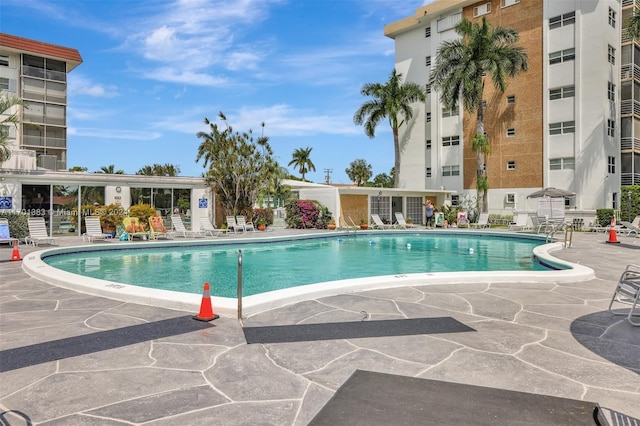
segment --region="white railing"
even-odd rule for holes
[[[453,28],[458,23],[462,20],[462,12],[454,14],[442,18],[437,20],[437,31],[442,32]]]
[[[640,115],[640,103],[639,101],[631,100],[625,100],[621,102],[621,107],[620,109],[621,115],[632,115],[630,114]]]
[[[621,176],[621,184],[622,186],[633,185],[640,185],[640,173],[622,173]]]
[[[640,68],[638,65],[632,64],[624,64],[626,65],[621,65],[621,79],[628,79],[632,78],[640,80]]]
[[[66,81],[66,73],[60,71],[46,70],[42,68],[25,65],[22,68],[22,75],[57,81]]]
[[[623,137],[622,139],[621,137],[621,142],[620,149],[623,150],[636,150],[640,151],[640,139],[636,138],[628,137]]]

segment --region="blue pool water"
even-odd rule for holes
[[[191,246],[150,247],[57,254],[42,258],[48,265],[72,273],[121,283],[197,294],[201,294],[204,282],[210,282],[212,296],[237,297],[238,250],[242,250],[243,262],[243,294],[247,296],[264,292],[314,283],[375,276],[431,272],[464,271],[536,271],[549,269],[531,260],[533,248],[544,243],[540,240],[468,235],[424,234],[363,235],[356,237],[332,237],[262,243]]]

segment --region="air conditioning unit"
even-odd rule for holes
[[[38,166],[49,170],[57,170],[57,156],[53,155],[40,155],[38,158]]]
[[[516,194],[514,193],[507,193],[506,196],[506,203],[509,204],[515,204]]]

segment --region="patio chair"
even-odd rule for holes
[[[393,224],[385,224],[379,216],[378,214],[373,214],[371,215],[373,222],[372,228],[375,229],[389,229],[393,228]]]
[[[244,227],[240,226],[237,222],[235,216],[226,216],[227,232],[232,231],[236,234],[239,230],[240,231],[244,232]]]
[[[633,232],[636,236],[640,236],[640,215],[636,216],[632,222],[624,221],[620,221],[620,223],[626,228],[619,231],[623,232],[626,232],[626,236],[630,236]]]
[[[640,316],[640,313],[634,313],[640,298],[640,265],[629,264],[625,269],[620,278],[610,302],[608,310],[614,315],[620,315],[627,316],[627,320],[634,326],[640,326],[640,321],[636,322],[631,319],[635,316]],[[629,309],[621,312],[614,312],[612,309],[614,302],[631,305]]]
[[[109,241],[112,239],[113,235],[109,233],[104,233],[102,229],[99,216],[88,216],[84,218],[85,222],[85,233],[82,234],[83,241],[91,242],[97,240]]]
[[[126,240],[131,241],[137,237],[142,240],[146,240],[149,236],[149,235],[144,229],[138,217],[123,217],[123,225],[125,233]]]
[[[8,242],[7,243],[12,247],[15,242],[19,242],[20,241],[16,238],[11,237],[10,232],[8,220],[7,218],[0,218],[0,243]]]
[[[52,245],[57,245],[57,241],[56,238],[49,236],[44,218],[45,217],[28,217],[28,223],[29,235],[25,238],[26,242],[35,246],[41,243]]]
[[[516,218],[513,223],[512,221],[509,225],[509,229],[512,230],[527,230],[531,228],[528,224],[528,218],[529,220],[528,214],[517,214]]]
[[[150,231],[150,235],[151,239],[172,239],[172,233],[165,227],[163,219],[161,216],[149,216]]]
[[[469,226],[475,228],[490,228],[489,219],[489,213],[480,213],[478,220],[476,223],[470,223]]]
[[[207,217],[200,217],[199,221],[200,223],[200,229],[204,232],[205,236],[217,237],[221,235],[223,232],[221,229],[215,228],[215,226],[211,223]]]
[[[416,226],[415,225],[407,223],[405,218],[404,217],[403,213],[399,212],[395,212],[396,222],[398,227],[402,229],[412,228]]]
[[[204,237],[205,233],[200,230],[187,230],[184,224],[180,215],[172,215],[171,218],[172,225],[176,235],[182,236],[184,238],[193,238]]]
[[[250,231],[255,232],[255,228],[252,222],[247,222],[245,216],[237,216],[236,221],[238,227],[242,227],[243,231],[246,232]]]

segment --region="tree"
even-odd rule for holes
[[[122,174],[126,173],[123,170],[119,169],[120,170],[115,170],[115,165],[112,164],[108,166],[102,166],[100,170],[95,173],[115,174]]]
[[[226,117],[221,111],[218,116],[223,122],[225,126],[219,126],[205,117],[204,121],[209,127],[210,133],[198,132],[197,137],[203,141],[198,148],[196,162],[204,161],[203,167],[207,170],[204,177],[216,195],[226,215],[245,215],[251,218],[253,214],[253,208],[261,192],[266,191],[268,187],[273,181],[272,177],[280,167],[273,158],[272,150],[268,142],[268,137],[262,136],[254,138],[252,131],[244,132],[235,132],[227,122]]]
[[[298,170],[302,177],[303,182],[305,179],[305,175],[310,171],[315,171],[316,169],[313,163],[310,158],[310,154],[313,148],[309,147],[304,149],[300,148],[295,150],[292,155],[292,160],[288,163],[288,167],[294,165]]]
[[[356,159],[355,161],[351,162],[349,167],[345,171],[348,177],[359,186],[365,183],[371,178],[372,174],[372,166],[363,159]]]
[[[380,173],[373,178],[373,183],[372,181],[371,185],[366,185],[369,186],[376,187],[389,188],[393,188],[394,182],[393,183],[393,178],[385,173]]]
[[[157,176],[165,176],[174,177],[180,175],[180,170],[179,166],[168,164],[161,165],[159,164],[154,164],[151,166],[148,165],[143,167],[136,172],[136,175]]]
[[[361,94],[372,98],[361,106],[354,115],[354,123],[358,125],[364,124],[365,134],[371,138],[375,137],[375,131],[378,124],[387,116],[393,133],[395,164],[396,172],[394,182],[395,187],[399,186],[400,164],[400,153],[399,128],[413,117],[413,111],[411,104],[418,101],[425,102],[425,90],[417,84],[412,82],[402,82],[402,74],[398,74],[394,68],[387,83],[366,83],[361,90]]]
[[[626,31],[627,29],[628,34],[632,39],[636,40],[640,39],[640,8],[635,7],[633,13],[629,18],[627,22]]]
[[[473,23],[466,19],[459,22],[454,29],[462,39],[444,41],[438,50],[436,60],[436,67],[432,72],[428,86],[439,93],[442,104],[448,109],[456,109],[461,98],[464,108],[470,113],[476,112],[476,131],[471,144],[477,160],[477,177],[476,184],[478,195],[482,200],[482,212],[488,212],[488,185],[486,160],[490,152],[490,143],[484,129],[484,111],[482,103],[486,76],[490,77],[496,89],[503,93],[506,88],[507,80],[528,69],[527,55],[523,48],[517,45],[520,36],[515,30],[499,26],[494,29],[483,16],[482,23]]]
[[[18,112],[18,108],[15,108],[15,112],[9,112],[17,106],[24,105],[24,102],[20,99],[14,96],[2,95],[2,91],[0,88],[0,165],[11,157],[11,150],[9,146],[9,129],[11,125],[16,126],[20,123]]]
[[[69,167],[68,171],[73,172],[85,172],[89,169],[86,167],[78,166],[74,166],[70,168]]]

